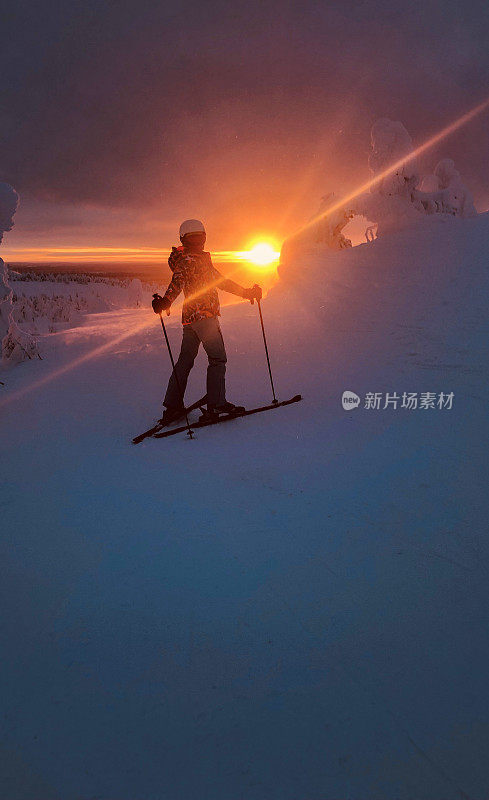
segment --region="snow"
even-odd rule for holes
[[[131,445],[131,437],[148,427],[157,415],[169,371],[161,325],[146,306],[87,314],[77,326],[40,337],[43,359],[2,370],[0,402],[5,480],[2,487],[4,635],[10,647],[1,669],[5,697],[3,795],[11,800],[135,800],[288,800],[326,798],[357,800],[427,800],[485,796],[488,784],[489,705],[486,670],[489,657],[487,504],[488,214],[466,220],[432,215],[417,226],[339,253],[317,245],[306,251],[289,251],[279,281],[262,303],[275,382],[280,399],[302,392],[302,403],[201,431],[192,442],[183,435]],[[252,406],[271,398],[256,307],[243,303],[223,308],[222,325],[228,353],[228,398]],[[454,392],[453,409],[343,411],[340,400],[343,392]],[[189,400],[202,393],[205,360],[201,353],[189,383]],[[175,351],[180,337],[179,314],[165,319]]]
[[[75,273],[59,274],[24,272],[4,268],[4,272],[8,272],[9,290],[12,300],[12,306],[9,310],[11,320],[16,326],[18,334],[35,341],[39,333],[51,333],[83,324],[84,315],[109,310],[139,307],[144,303],[148,305],[155,287],[147,283],[143,284],[139,278],[125,279],[112,278]]]

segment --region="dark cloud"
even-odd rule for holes
[[[265,202],[277,202],[287,185],[303,184],[303,194],[317,183],[354,180],[359,169],[365,171],[369,126],[380,115],[402,120],[416,142],[483,99],[489,85],[488,2],[401,2],[382,0],[367,2],[221,1],[160,3],[145,0],[19,1],[2,18],[1,78],[2,86],[0,177],[31,197],[47,200],[127,206],[160,205],[184,209],[202,207],[234,214],[244,202],[256,214]],[[439,155],[452,155],[477,195],[489,180],[487,120],[478,120],[439,150]]]

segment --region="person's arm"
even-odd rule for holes
[[[248,300],[261,299],[262,295],[261,289],[257,286],[250,289],[246,289],[237,283],[225,277],[213,266],[213,270],[215,277],[217,289],[218,288]]]
[[[163,297],[163,300],[168,301],[170,305],[171,305],[181,292],[183,289],[184,282],[184,278],[183,271],[180,266],[176,266],[176,267],[173,273],[172,279]]]
[[[218,288],[238,296],[244,297],[244,287],[230,279],[226,278],[218,273]]]
[[[163,297],[158,294],[154,294],[152,304],[153,309],[156,314],[160,314],[165,310],[169,316],[170,312],[170,307],[175,299],[176,299],[183,289],[184,280],[183,269],[176,263],[174,267],[169,260],[170,265],[173,270],[173,274],[172,279]]]

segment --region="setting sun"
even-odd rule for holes
[[[247,257],[249,261],[258,266],[267,267],[279,260],[280,253],[269,243],[265,242],[261,242],[254,245],[247,253]]]

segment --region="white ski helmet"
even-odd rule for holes
[[[194,219],[187,219],[180,225],[179,234],[181,240],[185,235],[195,233],[206,233],[205,228],[202,222],[198,220]]]

